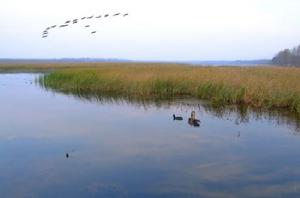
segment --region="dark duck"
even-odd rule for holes
[[[175,116],[175,114],[173,114],[173,120],[183,120],[183,118],[179,116]]]

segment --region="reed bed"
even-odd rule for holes
[[[164,98],[191,97],[210,100],[214,104],[241,104],[261,108],[284,108],[294,112],[300,113],[300,68],[268,67],[195,67],[186,65],[166,64],[123,64],[100,64],[92,67],[84,68],[79,67],[59,70],[46,75],[39,80],[45,87],[65,92],[75,92],[100,94],[104,95],[109,94],[139,98]]]

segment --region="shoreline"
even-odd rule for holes
[[[117,64],[107,64],[91,65],[86,68],[79,67],[59,69],[47,74],[40,79],[40,82],[47,88],[68,93],[77,93],[101,95],[114,95],[124,97],[155,99],[190,97],[203,100],[207,100],[217,105],[225,105],[230,104],[247,105],[251,107],[270,109],[276,108],[281,109],[286,109],[292,112],[300,113],[300,86],[298,82],[300,78],[300,69],[296,68],[276,67],[196,67],[187,65],[171,64],[138,64],[121,63]]]

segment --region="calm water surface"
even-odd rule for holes
[[[300,142],[299,121],[294,117],[284,113],[269,112],[265,113],[231,107],[217,110],[202,102],[189,100],[147,103],[107,99],[100,100],[83,98],[46,91],[33,81],[39,74],[0,74],[0,197],[106,197],[110,198],[119,197],[227,197],[300,197]],[[200,127],[192,127],[186,122],[192,110],[196,111],[196,116],[201,120]],[[183,121],[173,121],[172,113],[185,117]]]

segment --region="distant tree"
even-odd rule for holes
[[[284,50],[279,52],[272,60],[273,64],[287,66],[300,66],[300,45],[292,49],[284,49]]]

